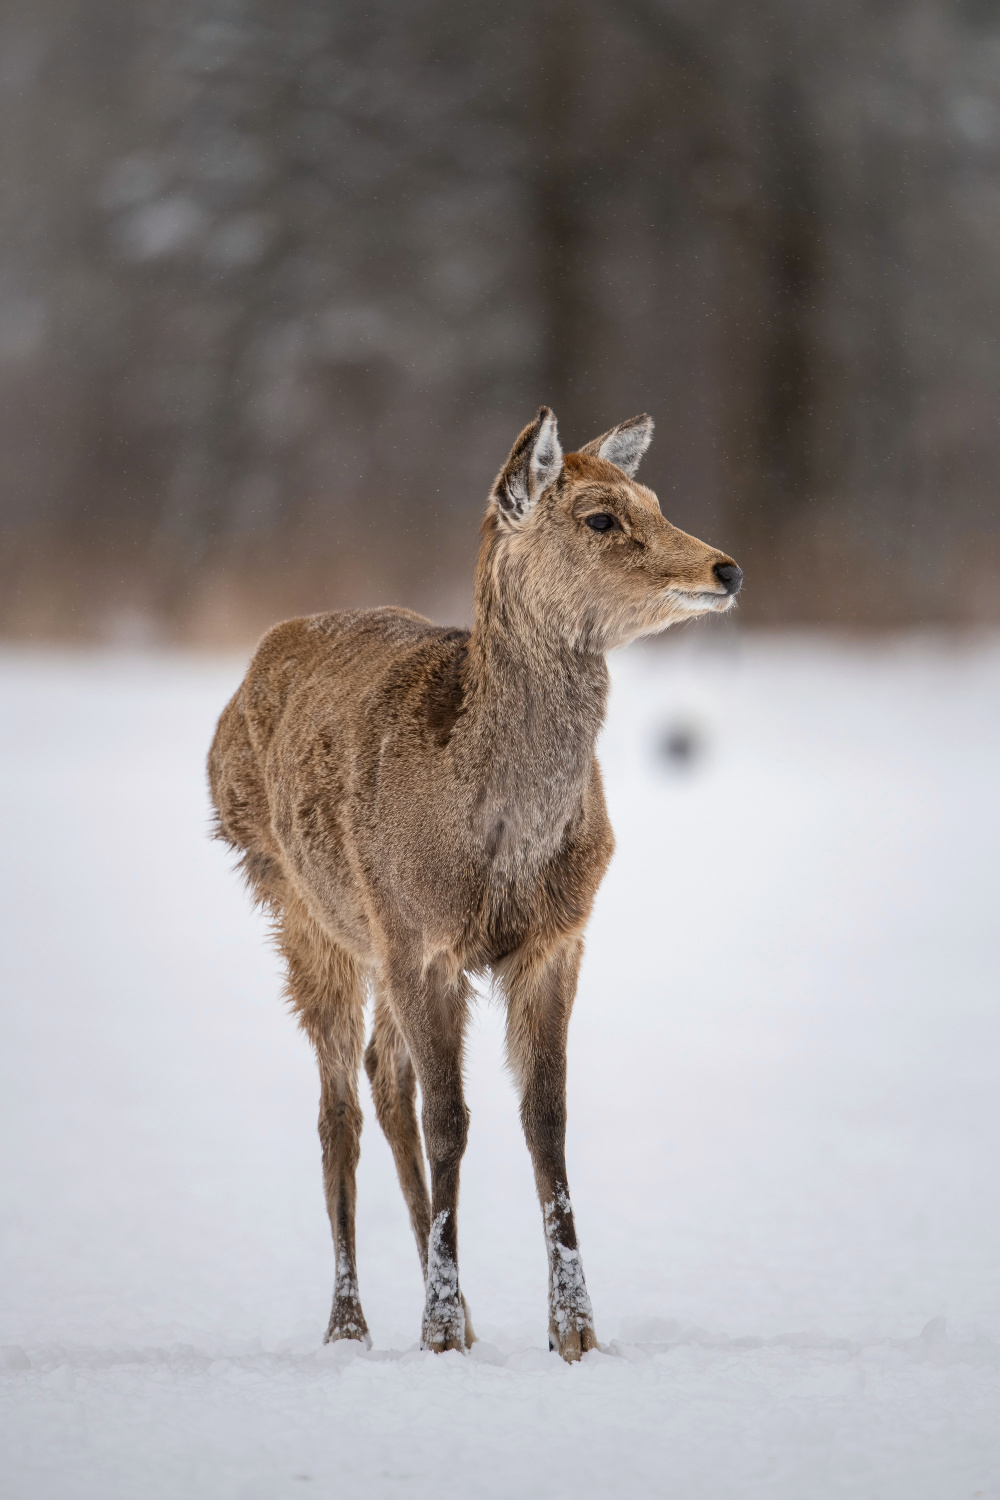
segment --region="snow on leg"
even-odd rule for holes
[[[593,1310],[585,1282],[581,1257],[577,1244],[568,1189],[557,1185],[553,1198],[542,1205],[543,1221],[549,1268],[550,1346],[571,1362],[596,1344],[593,1323]]]

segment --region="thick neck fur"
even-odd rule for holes
[[[496,858],[515,863],[533,849],[543,858],[557,849],[578,810],[589,775],[596,740],[605,714],[609,682],[604,656],[574,647],[531,594],[526,570],[492,515],[486,519],[476,581],[476,613],[466,659],[464,705],[455,747],[461,769],[476,784],[476,825]]]

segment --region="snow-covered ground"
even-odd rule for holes
[[[481,1342],[469,1357],[419,1353],[419,1270],[388,1151],[369,1110],[360,1171],[359,1280],[375,1349],[320,1345],[331,1292],[331,1252],[321,1195],[313,1060],[280,1002],[277,963],[220,846],[209,843],[202,763],[215,717],[240,674],[241,662],[6,653],[0,659],[2,849],[0,1063],[2,1266],[0,1270],[0,1494],[20,1500],[277,1500],[287,1497],[611,1497],[939,1500],[1000,1498],[1000,1002],[997,967],[1000,729],[1000,642],[960,647],[914,639],[879,648],[762,638],[714,648],[693,630],[677,647],[622,656],[602,756],[619,849],[595,911],[571,1038],[570,1167],[583,1255],[604,1349],[571,1369],[546,1352],[544,1240],[494,1007],[481,1003],[472,1029],[468,1075],[473,1124],[462,1189],[461,1274]],[[687,760],[664,753],[670,737],[695,746]]]

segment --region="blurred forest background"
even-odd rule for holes
[[[481,6],[447,0],[5,0],[0,38],[0,632],[21,638],[244,643],[281,614],[394,600],[437,615],[467,616],[476,534],[489,484],[518,430],[543,400],[556,409],[567,448],[640,410],[659,424],[643,473],[671,520],[734,553],[746,571],[743,620],[882,628],[922,622],[973,625],[1000,620],[1000,2],[989,0],[512,0]]]

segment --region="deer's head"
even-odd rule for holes
[[[494,483],[485,525],[488,563],[496,587],[513,608],[524,610],[585,649],[604,651],[699,614],[731,609],[742,583],[742,572],[731,557],[671,525],[662,515],[656,495],[633,478],[652,436],[653,420],[646,415],[628,419],[574,453],[563,455],[554,414],[545,406],[522,432]]]

